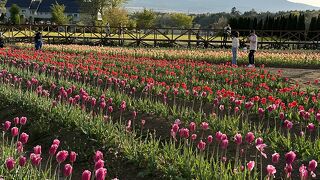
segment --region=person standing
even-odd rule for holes
[[[239,31],[235,32],[232,38],[232,65],[236,65],[237,63],[237,56],[238,50],[240,45],[238,37],[239,37],[239,32],[237,32]]]
[[[108,22],[106,25],[106,37],[109,37],[110,35],[110,24]]]
[[[42,33],[40,32],[36,32],[36,34],[34,38],[35,44],[35,49],[37,50],[41,50],[43,42],[42,41]]]
[[[249,63],[248,67],[255,67],[254,59],[254,55],[257,50],[258,38],[256,34],[255,35],[255,30],[251,30],[250,32],[250,36],[248,36],[248,40],[250,43],[249,61]]]
[[[4,45],[5,41],[2,33],[0,31],[0,48],[4,48]]]
[[[223,43],[224,47],[226,47],[226,43],[228,39],[228,37],[231,33],[231,28],[229,24],[225,27],[224,26],[223,39]]]

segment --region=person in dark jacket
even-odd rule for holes
[[[35,44],[35,49],[37,50],[41,50],[43,42],[42,41],[42,33],[40,32],[36,32],[36,34],[34,38]]]
[[[4,38],[1,32],[0,35],[0,48],[4,48],[4,42],[5,44],[4,39]]]

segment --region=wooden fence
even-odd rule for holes
[[[117,27],[89,26],[67,25],[60,26],[56,25],[0,25],[0,30],[7,42],[11,43],[18,42],[32,42],[36,31],[41,31],[45,42],[55,44],[59,43],[66,44],[78,44],[101,45],[130,46],[142,46],[165,47],[173,47],[173,46],[194,48],[193,47],[205,48],[220,47],[227,47],[231,45],[231,39],[229,36],[226,41],[223,37],[225,33],[220,29],[189,29],[167,28],[132,29],[125,27]],[[320,48],[320,30],[314,31],[294,30],[290,31],[278,30],[256,30],[256,33],[259,38],[259,48],[272,48],[276,49],[287,48],[298,49],[303,48],[312,49],[316,49]],[[239,31],[241,41],[245,46],[246,38],[249,34],[249,30],[233,30]]]

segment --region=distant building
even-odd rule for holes
[[[76,23],[80,21],[80,5],[78,0],[7,0],[7,2],[5,6],[6,10],[6,18],[9,19],[10,17],[10,11],[9,11],[12,5],[14,4],[18,5],[21,9],[21,16],[22,22],[31,22],[29,23],[37,22],[41,22],[39,21],[46,22],[51,21],[52,16],[51,12],[51,8],[56,2],[61,5],[65,5],[65,14],[70,17],[72,22],[70,23]]]

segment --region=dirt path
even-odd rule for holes
[[[309,81],[312,83],[317,79],[320,80],[320,70],[318,69],[303,69],[285,68],[265,68],[272,72],[276,74],[279,70],[283,70],[282,71],[283,76],[291,79],[301,84],[305,83]],[[320,87],[320,85],[317,85],[317,87]]]

